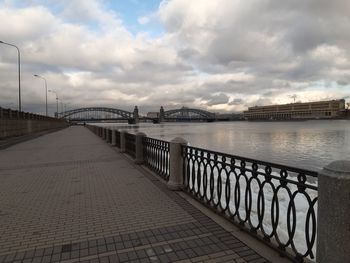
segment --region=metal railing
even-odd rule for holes
[[[110,129],[106,132],[108,132],[108,142],[111,143],[112,141],[112,134],[113,130]]]
[[[136,138],[134,134],[125,133],[125,152],[132,157],[135,158],[136,154],[136,149],[135,140]]]
[[[302,261],[307,257],[313,259],[315,255],[316,225],[317,195],[317,173],[310,171],[295,168],[241,157],[189,146],[183,146],[184,170],[184,176],[185,188],[188,193],[229,220],[271,246],[278,249],[280,253],[293,256],[296,261]]]
[[[157,174],[161,176],[164,180],[169,181],[169,142],[147,137],[143,137],[143,148],[144,164]]]
[[[120,133],[117,129],[115,132],[114,130],[115,133],[115,137],[116,139],[115,144],[116,142],[116,147],[120,148]]]

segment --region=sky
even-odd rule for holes
[[[45,78],[49,89],[57,92],[62,108],[70,109],[91,106],[112,107],[132,111],[136,104],[141,112],[156,111],[162,106],[167,110],[184,106],[204,109],[214,112],[241,112],[251,106],[273,104],[291,103],[295,100],[303,102],[344,98],[350,102],[350,0],[212,0],[56,0],[0,0],[0,40],[17,45],[21,53],[22,110],[44,114],[45,108],[45,97],[44,80],[33,76],[37,74]],[[17,52],[15,48],[0,44],[0,107],[18,108],[18,87]],[[50,115],[55,109],[55,93],[49,92],[48,99]]]

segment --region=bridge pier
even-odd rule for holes
[[[131,124],[138,124],[139,122],[139,115],[138,108],[136,105],[133,112],[133,123]]]
[[[165,115],[163,106],[161,106],[160,109],[159,119],[159,123],[160,123],[164,122],[165,118]]]

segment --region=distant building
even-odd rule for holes
[[[159,118],[159,112],[148,112],[147,115],[147,117],[152,118]]]
[[[244,111],[243,114],[244,118],[248,120],[283,120],[306,119],[328,119],[341,117],[345,110],[345,102],[344,98],[339,100],[322,101],[303,103],[295,103],[279,105],[257,106],[248,108],[248,111]]]

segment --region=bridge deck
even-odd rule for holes
[[[238,231],[225,229],[205,214],[183,198],[183,194],[168,191],[163,183],[140,167],[133,164],[130,160],[102,141],[84,127],[71,127],[11,147],[0,152],[0,263],[7,262],[162,262],[182,261],[187,262],[267,262],[255,250],[263,251],[267,256],[275,254],[259,244],[252,249],[231,234]],[[276,262],[282,262],[282,258],[277,258]]]

